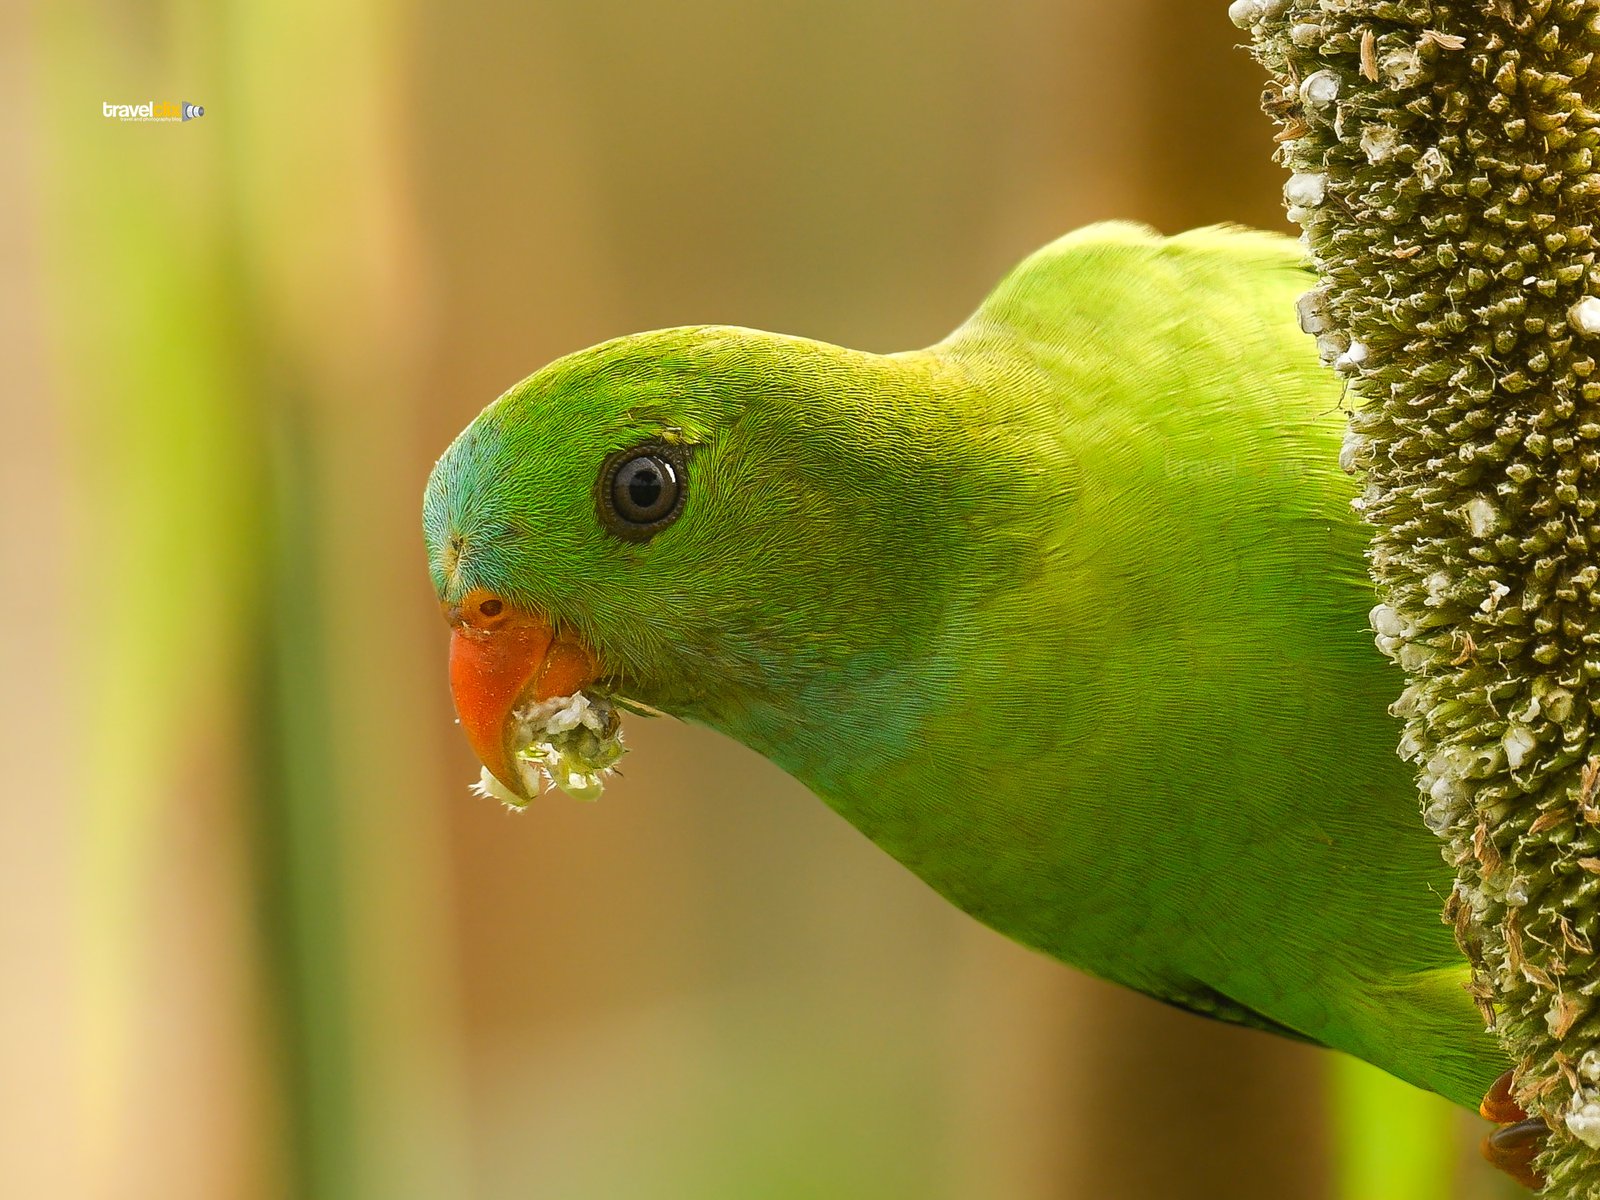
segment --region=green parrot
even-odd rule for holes
[[[1454,881],[1423,821],[1389,708],[1404,678],[1374,646],[1356,483],[1341,470],[1341,386],[1295,323],[1296,298],[1314,282],[1289,238],[1219,227],[1168,238],[1117,222],[1070,233],[1021,262],[957,331],[923,350],[881,355],[743,328],[697,325],[626,336],[554,361],[487,406],[440,458],[425,489],[424,520],[432,580],[452,628],[451,683],[461,721],[495,792],[520,802],[536,787],[524,753],[540,720],[587,737],[592,767],[615,726],[614,697],[715,728],[772,760],[958,907],[1009,937],[1100,977],[1207,1016],[1339,1049],[1471,1108],[1509,1066],[1468,990],[1468,968],[1440,914]]]

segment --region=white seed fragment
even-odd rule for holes
[[[1577,1072],[1582,1079],[1590,1083],[1600,1083],[1600,1050],[1590,1048],[1582,1055],[1577,1064]]]
[[[1424,582],[1425,591],[1424,604],[1429,607],[1438,607],[1446,603],[1450,596],[1451,580],[1450,573],[1443,571],[1439,571],[1428,576]]]
[[[1432,669],[1435,663],[1441,656],[1435,647],[1416,641],[1406,641],[1400,644],[1399,652],[1394,658],[1404,671],[1414,674],[1422,674]]]
[[[1478,496],[1469,502],[1464,510],[1471,533],[1475,538],[1484,538],[1490,536],[1499,525],[1500,513],[1493,503],[1483,496]]]
[[[1423,68],[1420,58],[1412,48],[1401,48],[1385,54],[1379,63],[1380,71],[1393,88],[1407,88],[1421,81]]]
[[[1303,207],[1315,207],[1323,203],[1326,196],[1327,177],[1324,173],[1299,172],[1290,176],[1283,188],[1283,196],[1287,205]]]
[[[1416,627],[1387,605],[1376,605],[1366,618],[1373,629],[1373,641],[1384,658],[1398,659],[1406,651],[1406,639],[1416,632]]]
[[[1327,289],[1319,288],[1302,293],[1296,300],[1296,311],[1301,331],[1310,335],[1319,334],[1328,328],[1326,305]]]
[[[1369,446],[1368,440],[1352,428],[1347,426],[1338,459],[1340,468],[1347,474],[1354,475],[1364,463]]]
[[[1454,823],[1458,807],[1451,799],[1433,802],[1423,812],[1423,822],[1431,832],[1440,837],[1447,837]]]
[[[1502,744],[1505,751],[1507,764],[1511,770],[1519,769],[1528,756],[1537,747],[1537,740],[1531,729],[1523,725],[1511,724],[1502,739]]]
[[[1292,26],[1289,32],[1290,39],[1297,47],[1308,48],[1316,45],[1323,39],[1323,32],[1322,27],[1314,23],[1302,22]]]
[[[1578,1140],[1594,1148],[1600,1149],[1600,1103],[1589,1101],[1574,1108],[1565,1115],[1564,1120],[1569,1132]]]
[[[1575,331],[1585,336],[1594,336],[1600,333],[1600,297],[1585,296],[1570,307],[1567,314],[1569,323]]]
[[[477,796],[501,801],[508,809],[514,812],[524,811],[528,805],[527,801],[509,791],[485,768],[481,768],[479,779],[470,786],[470,791]]]
[[[1431,147],[1420,155],[1415,164],[1415,171],[1424,189],[1430,190],[1451,174],[1451,167],[1438,147]]]
[[[1401,143],[1398,131],[1391,126],[1371,124],[1363,127],[1359,142],[1360,148],[1371,164],[1378,164],[1392,156]]]
[[[1499,603],[1510,591],[1509,587],[1499,580],[1490,580],[1490,594],[1479,605],[1480,611],[1487,613],[1495,611],[1498,607]]]
[[[1260,20],[1264,12],[1262,3],[1258,0],[1233,0],[1228,9],[1228,17],[1235,26],[1242,29],[1248,29]]]
[[[1428,788],[1428,794],[1433,803],[1454,805],[1461,798],[1459,785],[1455,777],[1446,772],[1431,776],[1432,782]],[[1434,770],[1430,765],[1429,771]]]
[[[1389,714],[1400,719],[1414,715],[1419,709],[1422,697],[1422,690],[1418,684],[1413,683],[1406,686],[1395,701],[1388,708]]]
[[[1387,604],[1378,604],[1369,611],[1369,622],[1374,632],[1380,635],[1390,637],[1405,637],[1411,632],[1411,626],[1397,611]]]
[[[1457,893],[1470,908],[1474,919],[1480,922],[1484,920],[1488,910],[1489,900],[1481,887],[1472,887],[1457,883]]]
[[[1302,102],[1309,106],[1316,108],[1325,107],[1336,99],[1340,90],[1340,80],[1338,75],[1330,70],[1324,69],[1312,73],[1303,80],[1299,89]]]
[[[1528,882],[1525,878],[1519,876],[1512,879],[1506,888],[1505,901],[1508,906],[1515,907],[1524,907],[1529,901],[1530,897]]]
[[[1578,1140],[1595,1149],[1600,1149],[1600,1101],[1595,1100],[1596,1093],[1589,1089],[1583,1089],[1573,1097],[1569,1111],[1563,1117],[1569,1132]]]
[[[1368,358],[1368,349],[1366,345],[1358,340],[1352,340],[1347,350],[1333,363],[1335,370],[1345,375],[1356,375]]]
[[[1331,366],[1348,350],[1349,342],[1345,334],[1337,330],[1328,330],[1318,335],[1316,342],[1321,362],[1326,366]]]

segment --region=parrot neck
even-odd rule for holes
[[[858,661],[833,670],[814,682],[791,678],[779,691],[728,689],[667,710],[721,732],[764,756],[838,808],[851,796],[874,789],[888,773],[901,773],[909,762],[921,761],[930,723],[937,723],[937,694],[905,668],[886,667],[882,662]]]

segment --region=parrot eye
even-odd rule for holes
[[[609,531],[626,540],[643,542],[673,522],[681,511],[687,490],[681,449],[662,443],[652,442],[617,453],[609,458],[602,469],[599,485],[600,515]]]

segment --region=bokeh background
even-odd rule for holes
[[[66,0],[0,9],[0,377],[4,377],[0,662],[0,1195],[31,1198],[549,1200],[1155,1197],[1485,1197],[1502,1193],[1470,1154],[1478,1121],[1326,1054],[1202,1021],[1085,979],[961,917],[771,766],[705,730],[635,719],[625,773],[594,806],[554,798],[517,817],[465,791],[477,770],[450,718],[442,627],[424,571],[417,507],[431,461],[482,404],[553,356],[630,329],[712,320],[775,328],[882,351],[926,344],[959,322],[1005,267],[1056,234],[1098,217],[1137,217],[1170,232],[1219,219],[1283,228],[1259,77],[1218,0],[818,0],[814,3],[592,0],[416,5],[386,0],[120,4]],[[198,102],[206,116],[183,124],[120,124],[101,104]]]

